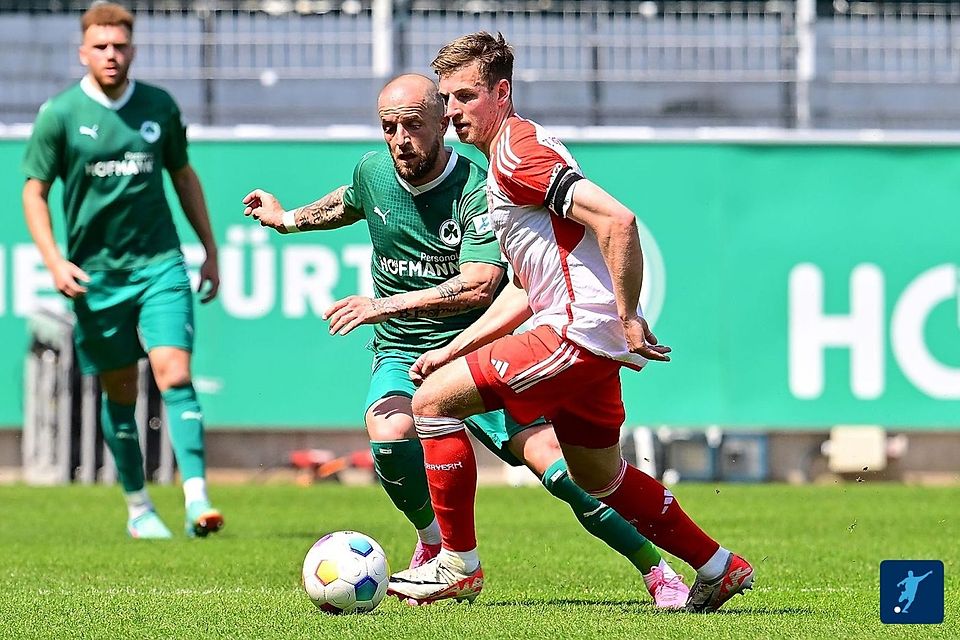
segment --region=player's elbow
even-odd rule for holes
[[[485,307],[490,306],[495,298],[499,282],[495,280],[484,280],[475,283],[471,290],[470,300],[472,301],[474,307]]]
[[[630,210],[623,207],[619,207],[609,212],[603,219],[597,230],[595,230],[601,242],[629,238],[638,237],[638,229],[636,216]]]
[[[486,307],[492,303],[498,292],[504,274],[502,269],[487,264],[469,263],[462,267],[460,276],[463,283],[462,299],[466,301],[471,308]]]
[[[616,232],[628,234],[638,234],[637,220],[632,211],[624,207],[620,207],[611,214],[611,224]]]

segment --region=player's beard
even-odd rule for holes
[[[428,150],[424,156],[416,161],[413,165],[403,164],[394,157],[395,170],[400,177],[409,182],[413,182],[418,180],[429,174],[434,168],[439,156],[442,145],[436,145]]]

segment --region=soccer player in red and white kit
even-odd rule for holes
[[[432,65],[437,74],[449,117],[461,141],[475,146],[489,158],[487,188],[492,226],[514,275],[514,282],[478,321],[445,348],[425,353],[411,368],[411,377],[422,383],[412,399],[415,422],[422,442],[431,497],[442,534],[442,552],[429,563],[390,576],[390,593],[424,603],[448,598],[473,600],[483,586],[475,530],[476,463],[462,420],[477,413],[503,408],[523,424],[543,415],[552,421],[573,478],[583,489],[617,511],[657,545],[683,559],[698,571],[685,608],[694,612],[714,611],[734,595],[752,587],[754,570],[746,560],[719,545],[688,517],[668,488],[624,461],[619,450],[619,430],[625,418],[619,375],[622,367],[640,370],[648,360],[669,361],[670,348],[657,343],[638,306],[644,265],[634,213],[585,177],[565,146],[536,123],[516,115],[512,100],[513,52],[502,36],[481,32],[460,37],[442,48]],[[510,334],[529,318],[532,330]]]

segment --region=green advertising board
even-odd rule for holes
[[[652,363],[641,373],[623,372],[628,423],[649,425],[816,428],[842,423],[872,423],[897,427],[946,428],[960,426],[960,147],[688,143],[651,143],[577,143],[569,145],[587,174],[638,213],[647,262],[643,301],[659,338],[675,348],[671,364]],[[241,198],[256,186],[275,193],[287,208],[308,202],[349,180],[354,162],[381,142],[250,142],[202,141],[192,144],[192,160],[202,178],[221,250],[222,290],[215,303],[198,308],[195,379],[211,427],[360,427],[371,356],[365,347],[372,334],[366,326],[345,337],[330,336],[321,315],[331,301],[355,293],[372,293],[368,267],[371,252],[364,223],[336,231],[284,237],[243,219]],[[0,365],[6,384],[0,387],[0,424],[18,428],[22,421],[22,363],[27,341],[25,317],[38,305],[61,305],[25,229],[20,208],[22,140],[0,140],[3,200],[11,204],[0,243]],[[202,253],[185,223],[181,228],[188,263],[196,270]]]

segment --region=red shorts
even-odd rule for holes
[[[568,444],[592,448],[607,448],[619,442],[619,430],[625,419],[619,374],[622,363],[597,355],[561,337],[551,327],[541,326],[531,331],[503,337],[466,356],[470,372],[488,411],[503,408],[519,423],[527,424],[542,416],[548,418],[553,424],[558,440]]]

